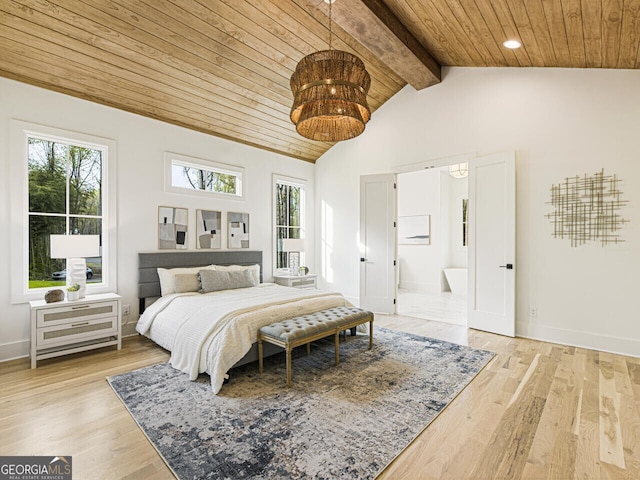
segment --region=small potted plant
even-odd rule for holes
[[[79,299],[79,295],[80,285],[76,283],[66,288],[68,289],[67,290],[67,300],[70,301],[74,301]]]

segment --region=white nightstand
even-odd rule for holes
[[[121,350],[121,321],[120,296],[113,293],[89,295],[79,300],[47,303],[43,300],[29,302],[31,309],[31,345],[30,349],[31,363],[31,368],[36,368],[38,360],[114,345]]]
[[[274,276],[274,280],[277,284],[290,287],[304,289],[317,289],[317,274],[308,274],[303,276],[283,275]]]

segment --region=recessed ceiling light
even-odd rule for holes
[[[519,41],[515,40],[508,40],[503,43],[503,45],[507,48],[512,49],[516,49],[521,47],[521,43]]]

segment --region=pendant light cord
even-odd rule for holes
[[[334,0],[329,0],[329,50],[333,49],[332,48],[332,4]]]

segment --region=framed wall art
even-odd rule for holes
[[[411,215],[407,216],[398,216],[398,244],[403,245],[430,245],[430,215]]]
[[[196,212],[196,247],[200,249],[220,249],[222,244],[222,212],[218,211],[204,210],[198,209]]]
[[[158,249],[187,249],[188,218],[188,210],[185,208],[167,207],[161,206],[158,209]]]
[[[228,248],[249,248],[249,214],[247,213],[228,212]]]

